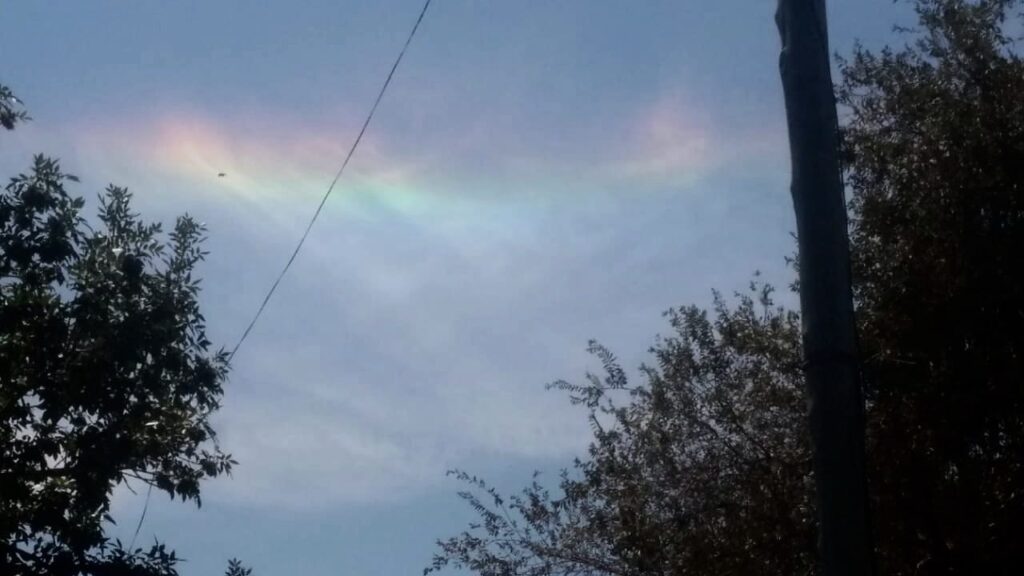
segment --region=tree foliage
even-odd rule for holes
[[[225,573],[225,576],[251,576],[253,569],[245,567],[238,559],[230,559],[228,568]]]
[[[176,555],[158,543],[147,549],[129,549],[104,535],[113,489],[124,485],[147,486],[200,505],[200,481],[229,472],[234,461],[218,447],[208,419],[218,407],[228,367],[225,352],[212,352],[198,304],[199,281],[194,270],[203,258],[203,227],[188,216],[180,217],[165,240],[159,224],[144,223],[131,209],[129,192],[111,185],[101,197],[95,227],[82,218],[83,199],[72,197],[64,187],[76,178],[64,173],[56,161],[37,155],[30,171],[12,178],[0,197],[0,518],[0,573],[62,575],[96,574],[175,575]]]
[[[869,481],[879,574],[1015,574],[1024,561],[1019,539],[1024,530],[1024,283],[1017,279],[1024,260],[1024,69],[1007,30],[1023,22],[1021,0],[916,0],[920,26],[905,47],[874,52],[859,46],[842,62],[838,98],[844,112],[843,141],[850,202],[854,288],[865,374]],[[587,409],[595,432],[587,456],[567,469],[553,493],[537,482],[507,499],[479,479],[459,473],[470,489],[461,494],[481,517],[462,534],[442,542],[429,571],[452,566],[488,576],[545,575],[816,574],[813,485],[809,463],[797,316],[771,304],[770,291],[754,292],[731,309],[719,297],[711,314],[693,307],[669,312],[674,333],[651,350],[658,364],[641,369],[643,383],[632,387],[608,350],[594,346],[606,374],[580,385],[557,384]]]
[[[22,107],[20,101],[7,86],[0,84],[0,125],[6,129],[10,130],[14,128],[17,123],[29,120],[28,114]]]
[[[602,362],[605,376],[589,375],[585,384],[555,383],[554,387],[568,392],[573,402],[586,408],[594,434],[587,456],[562,474],[557,498],[537,481],[507,501],[480,479],[457,473],[475,489],[460,493],[483,519],[461,535],[444,541],[429,571],[452,565],[489,576],[693,574],[806,574],[813,565],[815,549],[811,495],[811,464],[803,405],[798,316],[772,304],[771,288],[755,283],[734,309],[717,295],[713,318],[696,306],[672,310],[667,314],[674,332],[651,349],[657,364],[643,367],[644,384],[629,386],[625,373],[608,350],[594,343],[590,349]]]
[[[1024,533],[1024,314],[1024,284],[1019,280],[1024,263],[1024,67],[1006,25],[1020,22],[1020,0],[957,1],[936,0],[917,4],[922,30],[912,47],[873,53],[859,47],[843,65],[839,99],[849,112],[845,135],[853,197],[852,239],[856,296],[861,320],[870,414],[869,429],[880,566],[886,574],[1000,573],[1024,560],[1018,537]]]

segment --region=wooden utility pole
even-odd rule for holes
[[[852,300],[846,208],[840,170],[837,114],[830,71],[825,0],[779,0],[776,18],[782,42],[780,68],[785,97],[792,162],[792,196],[796,213],[799,253],[799,274],[804,354],[819,517],[819,548],[824,576],[869,576],[872,564],[868,522],[864,445],[863,402],[860,385]]]

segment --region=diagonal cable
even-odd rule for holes
[[[239,348],[249,335],[262,314],[279,285],[287,273],[301,250],[324,206],[349,163],[360,143],[399,65],[411,43],[430,5],[432,0],[426,0],[402,48],[394,62],[358,134],[340,167],[306,227],[291,255],[271,286],[253,317],[228,357],[229,362],[233,359]]]

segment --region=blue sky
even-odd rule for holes
[[[220,574],[228,557],[240,556],[261,574],[416,575],[429,560],[434,539],[451,534],[470,519],[444,470],[461,467],[511,489],[527,481],[533,468],[554,473],[587,445],[586,420],[544,383],[579,378],[598,365],[585,353],[586,340],[597,337],[634,369],[665,325],[660,313],[669,306],[709,302],[711,289],[742,290],[755,269],[782,286],[790,280],[783,258],[793,250],[788,161],[772,3],[765,0],[671,1],[436,0],[358,152],[293,269],[236,359],[223,410],[215,419],[225,447],[241,461],[233,478],[210,482],[201,511],[155,496],[140,537],[159,536],[187,559],[182,575]],[[0,78],[26,102],[35,121],[0,139],[0,169],[6,177],[26,168],[34,152],[53,154],[83,180],[74,190],[90,200],[109,182],[129,187],[145,217],[166,222],[185,210],[205,221],[210,231],[203,300],[213,340],[232,346],[287,256],[347,149],[421,5],[419,0],[267,2],[6,2],[0,5]],[[847,53],[856,37],[870,46],[896,41],[890,26],[910,23],[908,7],[884,0],[830,2],[833,49]],[[133,532],[144,498],[121,491],[114,502],[119,535]]]

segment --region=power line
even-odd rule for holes
[[[228,359],[229,363],[247,338],[266,307],[269,301],[301,250],[313,226],[360,143],[399,65],[411,43],[430,5],[432,0],[426,0],[403,46],[393,64],[357,136],[305,229],[294,250],[265,296],[255,314],[229,355]],[[149,485],[144,506],[128,549],[133,547],[146,517],[153,487]]]
[[[252,319],[229,355],[227,360],[230,362],[257,322],[280,283],[285,276],[301,250],[313,226],[360,143],[399,65],[411,43],[430,5],[432,0],[426,0],[402,48],[394,62],[358,134],[326,192],[320,202],[291,255],[268,291]]]
[[[153,485],[149,484],[143,509],[132,538],[128,548],[131,553],[134,549],[134,544],[138,536],[144,522],[150,501]]]

